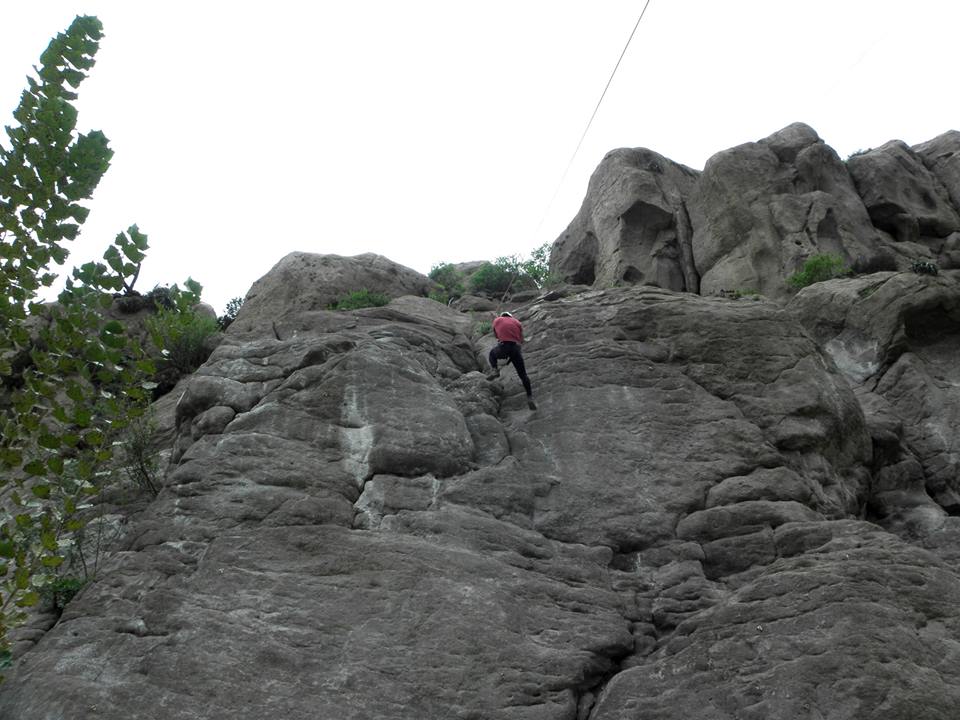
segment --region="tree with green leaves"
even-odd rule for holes
[[[56,579],[83,525],[88,502],[111,474],[110,465],[117,436],[147,402],[152,366],[118,321],[108,315],[115,293],[131,292],[149,243],[135,225],[119,235],[104,255],[104,263],[90,262],[74,269],[56,303],[43,304],[40,297],[57,279],[52,266],[63,266],[69,254],[63,243],[75,239],[89,211],[81,202],[90,198],[113,156],[103,132],[77,133],[76,90],[93,64],[103,27],[95,17],[77,17],[66,31],[49,42],[14,114],[17,125],[6,128],[8,144],[0,144],[0,388],[0,661],[9,656],[7,633]]]

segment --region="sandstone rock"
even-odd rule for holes
[[[577,216],[554,244],[551,254],[551,272],[569,282],[607,286],[623,282],[653,285],[674,290],[698,292],[699,280],[694,269],[690,246],[690,228],[685,202],[699,173],[643,148],[615,150],[607,154],[591,178],[586,197]]]
[[[352,292],[364,289],[384,294],[391,298],[403,295],[427,295],[433,284],[427,277],[380,256],[370,253],[349,257],[294,252],[286,256],[266,275],[255,283],[248,292],[239,313],[229,329],[233,333],[261,332],[286,316],[306,311],[324,310],[332,303]]]
[[[801,268],[805,259],[814,254],[837,254],[857,270],[893,269],[895,261],[889,249],[884,248],[840,157],[809,127],[798,122],[756,143],[749,143],[718,153],[708,160],[690,204],[693,227],[693,257],[701,279],[700,292],[706,294],[748,289],[776,299],[787,296],[786,278]]]
[[[453,306],[457,309],[464,312],[492,312],[497,308],[498,304],[495,300],[489,298],[473,295],[465,295],[453,302]]]
[[[901,141],[891,141],[880,147],[852,157],[847,162],[847,166],[875,226],[892,236],[896,241],[933,245],[937,253],[943,238],[960,229],[960,218],[951,203],[946,189],[936,175],[925,167],[922,158]]]
[[[960,422],[960,377],[956,362],[960,348],[960,280],[954,271],[934,277],[907,273],[883,273],[851,279],[819,283],[801,291],[791,303],[792,310],[833,359],[839,369],[859,388],[858,395],[866,412],[875,454],[874,496],[871,507],[884,526],[910,537],[922,537],[940,527],[946,514],[960,511],[960,441],[955,430]]]
[[[600,695],[590,717],[596,720],[700,718],[706,719],[750,717],[790,720],[801,717],[867,718],[880,716],[905,720],[917,717],[917,708],[928,718],[952,718],[959,695],[956,689],[960,673],[950,660],[958,627],[952,600],[960,590],[957,575],[926,551],[909,546],[863,523],[812,523],[809,532],[832,531],[833,539],[801,555],[776,561],[725,599],[679,626],[674,636],[641,664],[617,674]]]
[[[471,340],[468,317],[424,298],[401,297],[387,306],[342,313],[304,307],[230,333],[204,366],[185,383],[176,413],[177,458],[158,498],[128,523],[120,551],[8,675],[0,691],[0,717],[128,718],[133,706],[143,720],[218,720],[237,717],[555,720],[643,717],[843,717],[908,717],[901,696],[919,706],[919,682],[927,679],[923,708],[955,707],[953,645],[960,636],[959,575],[946,563],[960,531],[943,510],[912,546],[878,526],[856,520],[871,506],[901,507],[939,456],[919,453],[909,488],[896,476],[873,475],[872,434],[889,439],[883,451],[901,452],[912,421],[895,395],[873,387],[869,422],[847,380],[793,313],[767,301],[745,302],[633,287],[550,293],[516,309],[531,337],[524,350],[540,409],[532,413],[512,372],[487,381],[480,362],[491,339]],[[936,336],[937,326],[912,315],[904,306],[907,343]],[[951,280],[945,275],[915,279],[932,287]],[[921,524],[919,505],[902,520]]]
[[[911,149],[921,157],[925,165],[937,178],[947,191],[955,210],[960,210],[960,131],[950,130],[927,142],[915,146]]]

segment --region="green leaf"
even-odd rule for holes
[[[56,450],[61,447],[61,439],[57,436],[46,432],[42,432],[37,441],[40,446],[47,449]]]
[[[0,462],[7,467],[14,467],[19,466],[22,462],[22,453],[18,450],[14,448],[2,448],[0,451]]]
[[[36,606],[40,599],[40,595],[35,591],[29,591],[20,596],[15,603],[17,606],[23,608]]]
[[[31,574],[29,568],[25,567],[18,567],[16,571],[14,580],[16,589],[23,590],[29,587]]]
[[[37,458],[29,462],[25,465],[23,467],[24,472],[31,476],[45,476],[47,468],[43,462]]]
[[[125,347],[127,342],[126,337],[122,335],[108,334],[105,333],[100,336],[102,341],[108,348],[121,349]]]
[[[35,496],[42,499],[47,499],[50,497],[51,489],[48,484],[38,484],[31,487],[31,491],[33,494]]]
[[[58,548],[57,538],[55,533],[49,531],[41,533],[41,543],[43,548],[51,552],[56,552]]]
[[[64,470],[64,460],[58,456],[53,456],[47,459],[47,466],[52,473],[58,477],[62,475]]]
[[[9,558],[13,558],[15,555],[15,545],[13,541],[9,540],[0,540],[0,557]]]
[[[91,447],[95,447],[100,445],[104,442],[105,438],[104,434],[98,430],[93,430],[86,432],[83,436],[84,442]]]
[[[46,556],[41,558],[41,562],[44,567],[52,568],[56,568],[62,565],[64,561],[63,557],[56,555],[51,556]]]

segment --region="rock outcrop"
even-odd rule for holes
[[[545,720],[759,717],[911,718],[919,705],[932,717],[951,717],[960,685],[953,649],[960,636],[960,575],[947,560],[960,554],[960,533],[950,524],[956,477],[942,468],[955,447],[935,449],[925,431],[931,415],[917,417],[882,381],[911,355],[944,362],[956,341],[957,278],[899,274],[821,284],[826,300],[805,290],[788,309],[767,301],[716,299],[651,287],[555,290],[515,310],[532,336],[524,349],[540,409],[528,411],[521,386],[508,368],[495,382],[480,372],[489,338],[473,339],[470,317],[420,296],[402,296],[384,307],[334,313],[315,301],[275,307],[270,322],[236,321],[207,363],[178,390],[173,461],[160,496],[130,521],[107,566],[17,664],[0,690],[0,716],[112,720],[136,715],[144,720],[217,720],[237,717],[490,718]],[[940,520],[912,536],[905,521],[919,501]],[[258,287],[311,284],[278,266]],[[848,362],[837,347],[851,354],[876,337],[875,354]],[[299,257],[302,267],[323,267],[323,258]],[[897,474],[897,463],[913,457],[916,469]],[[864,414],[864,391],[876,398],[877,407]],[[823,323],[811,308],[825,305]]]
[[[841,159],[807,125],[795,124],[761,141],[742,145],[715,155],[707,163],[693,199],[693,254],[701,279],[701,293],[716,294],[722,290],[753,289],[771,297],[782,297],[786,291],[785,278],[800,268],[806,258],[819,253],[838,255],[857,270],[893,269],[894,261],[880,239]]]
[[[241,312],[205,365],[155,405],[171,461],[159,496],[110,517],[116,534],[97,577],[61,613],[40,617],[21,637],[17,660],[0,689],[0,718],[115,719],[225,720],[237,717],[556,720],[795,718],[954,718],[960,696],[960,569],[960,270],[950,269],[959,249],[957,132],[911,148],[894,142],[843,161],[808,127],[797,123],[761,141],[718,153],[700,174],[646,150],[615,150],[601,162],[579,215],[555,245],[550,267],[575,284],[515,297],[511,309],[527,328],[524,352],[539,408],[530,412],[521,385],[508,367],[494,381],[482,374],[492,337],[477,338],[468,297],[461,312],[426,298],[431,281],[380,256],[289,255],[251,289]],[[859,274],[788,291],[783,279],[811,255],[825,252],[842,256]],[[385,306],[338,313],[329,304],[363,287],[393,299]],[[747,287],[768,297],[728,298]]]
[[[960,370],[956,365],[960,352],[960,290],[956,273],[934,277],[905,273],[885,273],[815,284],[799,292],[790,307],[832,359],[856,391],[864,408],[874,447],[874,484],[870,510],[875,520],[916,540],[940,533],[960,512]]]
[[[797,122],[766,138],[716,153],[701,173],[679,165],[647,149],[617,150],[606,155],[591,179],[581,210],[553,246],[550,270],[565,281],[607,287],[624,284],[642,284],[709,295],[751,292],[786,301],[793,293],[785,281],[814,254],[837,255],[856,273],[909,269],[915,261],[931,262],[943,269],[960,266],[960,135],[955,130],[912,148],[899,141],[853,155],[845,162],[808,126]]]
[[[678,291],[699,292],[699,279],[693,262],[691,227],[685,200],[690,195],[699,173],[646,149],[621,149],[607,154],[591,178],[586,199],[578,215],[554,245],[551,262],[554,273],[573,283],[609,286],[620,283],[645,284]]]
[[[395,263],[382,256],[370,253],[350,257],[293,252],[281,259],[270,272],[255,283],[248,292],[234,323],[238,325],[236,332],[258,332],[285,317],[307,311],[322,310],[352,292],[366,289],[392,298],[407,295],[426,296],[435,285],[429,279],[415,271]]]

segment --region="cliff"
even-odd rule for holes
[[[552,266],[583,286],[564,286],[511,309],[530,335],[523,349],[539,408],[530,412],[512,368],[490,381],[483,372],[492,337],[473,338],[474,318],[422,297],[427,279],[378,257],[288,256],[259,282],[209,361],[158,406],[175,436],[163,490],[154,502],[128,518],[101,573],[30,646],[0,689],[0,718],[210,720],[246,717],[564,720],[770,718],[953,718],[960,695],[960,571],[960,438],[960,273],[948,267],[956,235],[949,152],[939,139],[913,150],[894,144],[866,154],[857,173],[800,125],[716,156],[701,175],[644,150],[614,152],[600,165],[581,213],[554,248]],[[886,156],[928,159],[933,209],[880,189],[871,201],[860,178],[884,174]],[[781,288],[783,273],[814,248],[840,252],[864,272],[790,293]],[[342,277],[396,297],[385,307],[343,312],[323,310]],[[772,299],[735,299],[710,293],[748,283]],[[937,276],[910,272],[905,264],[919,254],[942,264]]]

